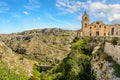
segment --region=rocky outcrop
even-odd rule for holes
[[[110,66],[113,64],[107,61],[106,62],[106,58],[107,54],[105,53],[104,52],[101,48],[102,47],[99,46],[95,47],[95,48],[93,52],[93,55],[91,56],[93,56],[91,61],[91,65],[93,73],[96,75],[96,80],[120,80],[120,78],[116,77],[114,74],[114,69]]]

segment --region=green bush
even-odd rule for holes
[[[29,80],[40,80],[40,73],[37,65],[34,65],[33,68],[33,76],[31,76]]]
[[[1,64],[0,67],[0,80],[28,80],[28,77],[21,74],[16,74],[14,70],[10,70],[5,64],[0,63]]]
[[[113,63],[112,67],[114,68],[114,74],[118,77],[120,77],[120,65],[116,63]]]
[[[116,37],[112,37],[110,41],[112,45],[117,45],[117,42],[118,38]]]
[[[83,52],[81,51],[85,48],[86,42],[86,41],[82,39],[79,39],[78,41],[72,44],[72,48],[73,50],[77,50]]]
[[[84,39],[79,39],[79,40],[73,43],[72,44],[72,48],[71,46],[72,50],[71,51],[65,59],[64,57],[64,60],[55,68],[54,68],[48,72],[46,72],[42,73],[42,76],[40,77],[47,77],[47,79],[45,78],[41,80],[95,80],[94,76],[91,72],[91,63],[90,65],[91,56],[89,55],[83,54],[86,52],[85,49],[87,50],[86,45],[90,40],[89,38],[82,38]]]
[[[35,76],[31,76],[29,80],[39,80],[41,79]]]

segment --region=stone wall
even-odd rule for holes
[[[106,53],[110,56],[119,64],[120,64],[120,46],[117,45],[113,46],[115,45],[111,45],[111,43],[106,42],[105,45],[104,52]]]

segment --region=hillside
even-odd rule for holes
[[[25,57],[26,57],[33,60],[33,59],[37,61],[41,64],[55,64],[60,62],[70,51],[71,43],[75,37],[76,36],[76,32],[74,31],[68,30],[64,30],[56,28],[50,28],[52,29],[47,28],[45,29],[41,29],[25,31],[20,33],[16,33],[3,35],[0,35],[0,40],[2,41],[16,53],[21,54]]]
[[[76,32],[74,31],[58,29],[59,28],[54,28],[50,29],[41,29],[25,31],[20,33],[6,34],[1,34],[0,37],[0,80],[2,79],[17,80],[119,80],[120,78],[120,65],[116,62],[118,61],[119,63],[119,60],[117,56],[111,56],[112,51],[108,52],[110,51],[105,50],[111,47],[111,48],[119,52],[119,47],[117,47],[120,43],[120,39],[116,37],[111,37],[107,38],[103,37],[86,37],[76,38]],[[114,54],[117,54],[114,50]],[[105,43],[109,43],[109,45],[107,44]],[[106,51],[109,53],[104,52]]]
[[[34,61],[24,58],[20,55],[15,54],[11,49],[2,42],[0,42],[0,80],[9,80],[7,79],[12,80],[25,80],[29,78],[29,77],[33,75],[33,68],[35,61]]]

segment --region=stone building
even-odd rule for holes
[[[82,25],[82,27],[79,31],[78,29],[77,35],[78,37],[83,36],[103,36],[101,37],[106,36],[120,36],[120,24],[111,25],[107,24],[106,24],[102,21],[97,20],[99,21],[95,21],[91,23],[89,23],[89,15],[85,12],[83,16],[82,17],[82,23],[81,21]]]
[[[111,29],[110,34],[112,36],[120,36],[120,24],[116,24],[114,25],[110,25],[111,28],[110,31]]]

